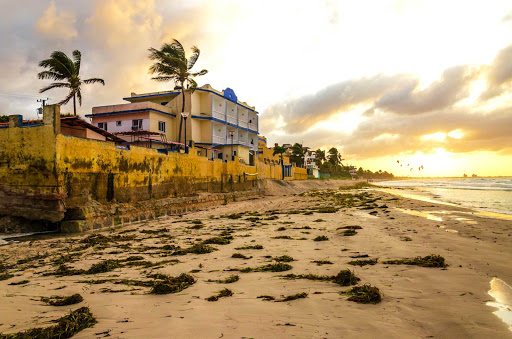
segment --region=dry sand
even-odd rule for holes
[[[7,271],[17,276],[0,282],[0,333],[12,333],[35,327],[49,326],[51,321],[80,306],[88,306],[99,323],[76,334],[76,338],[104,337],[123,338],[256,338],[283,337],[316,338],[414,338],[423,337],[446,338],[511,338],[509,327],[493,313],[497,309],[485,304],[495,300],[488,294],[491,278],[496,277],[510,284],[512,280],[511,221],[482,217],[467,209],[408,199],[376,191],[368,191],[381,208],[367,209],[343,207],[336,213],[291,214],[286,212],[333,205],[332,200],[296,195],[309,189],[334,188],[354,182],[332,181],[269,183],[268,197],[234,203],[177,217],[165,218],[103,232],[107,236],[118,234],[136,236],[133,240],[112,242],[78,251],[77,260],[66,264],[78,269],[87,269],[93,264],[105,259],[123,259],[137,254],[152,262],[177,259],[180,263],[168,262],[158,267],[122,267],[106,273],[55,277],[41,274],[55,271],[58,266],[52,263],[58,256],[85,245],[79,242],[90,235],[37,237],[0,247],[0,260],[5,265],[16,264]],[[362,282],[378,287],[384,297],[379,304],[359,304],[338,293],[348,289],[331,282],[282,279],[287,273],[333,275],[346,268],[353,269]],[[150,288],[111,283],[89,284],[80,281],[92,279],[148,279],[147,274],[159,272],[174,276],[191,271],[197,282],[179,293],[162,295],[148,294]],[[176,244],[183,248],[220,234],[225,229],[233,230],[231,244],[211,245],[219,250],[210,253],[172,256],[171,252],[153,248]],[[384,264],[384,260],[424,256],[430,254],[441,254],[449,265],[447,269]],[[284,272],[235,272],[226,269],[262,266],[273,262],[269,257],[293,256],[292,270]],[[79,304],[61,307],[47,306],[39,300],[41,296],[68,295],[79,292],[85,300]],[[268,218],[271,210],[277,210],[277,219],[248,221],[249,214],[237,219],[221,217],[227,214],[252,211],[264,214],[260,219]],[[263,301],[257,296],[268,295],[278,297],[307,292],[307,298],[284,302]],[[375,265],[360,267],[347,264],[355,256],[365,254],[380,261]],[[204,300],[224,288],[230,288],[235,295],[212,302]],[[354,236],[343,236],[338,228],[352,225],[362,226]],[[223,279],[237,273],[241,280],[230,284],[214,283],[206,280]],[[263,250],[235,250],[236,246],[263,245]],[[17,265],[19,260],[40,254],[41,258]],[[194,230],[192,220],[202,220],[204,227]],[[245,260],[230,257],[237,252],[253,258]],[[318,266],[314,260],[327,260],[334,263]],[[328,236],[328,241],[312,241],[320,235]],[[24,279],[30,281],[23,285],[8,285]],[[168,229],[154,234],[139,231]],[[293,239],[273,239],[284,234]],[[345,191],[354,195],[362,191]]]

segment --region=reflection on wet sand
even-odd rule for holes
[[[455,204],[433,199],[433,198],[425,194],[406,192],[402,190],[382,188],[375,189],[376,190],[406,198],[417,200],[444,205],[458,207],[462,206]],[[493,212],[480,210],[471,210],[470,212],[466,211],[457,211],[456,213],[467,214],[474,216],[492,218],[506,220],[512,220],[512,215]],[[441,213],[454,213],[449,211],[444,211]],[[460,221],[466,221],[461,219]]]
[[[492,313],[497,316],[504,322],[509,325],[509,328],[512,332],[512,287],[499,278],[493,278],[490,283],[491,288],[487,293],[494,298],[496,302],[487,302],[486,305],[499,309]]]

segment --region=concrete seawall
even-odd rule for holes
[[[192,147],[188,154],[173,152],[165,154],[153,149],[138,147],[118,147],[115,143],[82,138],[60,134],[60,106],[45,106],[43,123],[22,125],[20,116],[13,116],[8,128],[0,128],[0,216],[13,216],[59,223],[63,231],[82,231],[115,225],[161,215],[179,214],[191,208],[204,208],[211,204],[225,203],[235,199],[245,199],[263,194],[263,181],[270,179],[282,180],[282,166],[255,161],[255,166],[244,165],[237,160],[228,162],[199,156]],[[298,179],[308,178],[305,169],[296,169],[293,175]]]

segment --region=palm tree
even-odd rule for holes
[[[283,159],[283,153],[287,152],[286,151],[286,148],[282,146],[278,146],[278,145],[274,147],[273,152],[273,156],[276,156],[274,155],[279,154],[281,159],[281,163],[282,165],[284,164]]]
[[[295,162],[296,166],[303,167],[304,163],[304,159],[305,153],[304,149],[301,144],[297,143],[296,143],[292,146],[291,150],[292,154],[291,153],[290,161]]]
[[[326,160],[325,155],[325,151],[320,149],[317,149],[315,152],[316,156],[316,160],[315,161],[317,165],[318,166],[319,166]]]
[[[57,104],[62,105],[66,104],[73,98],[74,117],[76,115],[76,99],[77,97],[80,107],[82,103],[81,86],[84,82],[85,84],[100,83],[105,86],[104,80],[99,78],[92,78],[81,81],[80,76],[81,54],[79,50],[72,51],[73,61],[64,53],[60,51],[56,51],[52,52],[50,58],[40,62],[38,66],[48,69],[39,73],[38,74],[38,79],[49,79],[62,82],[55,82],[43,88],[38,92],[42,93],[53,88],[67,88],[70,90],[68,96]]]
[[[328,152],[329,153],[328,160],[332,165],[336,166],[341,165],[339,166],[343,166],[342,161],[344,160],[339,152],[336,148],[332,147]]]
[[[198,72],[190,72],[200,56],[200,50],[195,46],[192,47],[192,54],[188,59],[181,43],[174,38],[171,44],[167,43],[163,44],[160,50],[153,48],[148,49],[150,53],[149,58],[155,62],[149,69],[149,74],[158,74],[151,79],[158,81],[173,81],[176,87],[181,89],[182,99],[182,114],[185,109],[185,85],[187,85],[186,89],[192,94],[197,87],[197,84],[193,78],[207,74],[208,71],[204,69]],[[181,115],[180,120],[178,142],[181,142],[181,136],[183,117]]]

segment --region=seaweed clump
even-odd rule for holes
[[[90,274],[104,273],[109,272],[117,268],[121,267],[120,263],[116,260],[109,259],[92,265],[85,273]]]
[[[232,275],[225,279],[213,280],[210,279],[206,281],[208,282],[225,283],[233,283],[239,281],[240,277],[237,275]]]
[[[326,236],[322,235],[323,236],[317,236],[317,237],[312,240],[314,241],[326,241],[330,239]]]
[[[212,301],[210,302],[217,301],[223,297],[229,297],[233,295],[233,292],[230,290],[226,288],[222,289],[224,290],[219,291],[217,295],[216,295],[211,296],[205,299],[208,301]]]
[[[283,256],[273,258],[273,260],[280,262],[290,262],[296,260],[292,257],[287,255],[283,255]]]
[[[348,291],[340,292],[340,294],[349,296],[348,301],[354,301],[358,303],[362,303],[367,304],[371,303],[374,304],[381,302],[382,296],[378,288],[369,284],[365,284],[361,286],[355,286]]]
[[[309,293],[303,292],[287,296],[284,298],[280,300],[276,300],[276,302],[284,302],[298,299],[305,298],[309,295],[307,294]]]
[[[364,260],[357,260],[349,261],[348,264],[356,266],[360,266],[360,267],[368,265],[373,265],[377,264],[378,260],[376,259],[368,259]]]
[[[197,281],[192,276],[185,273],[183,273],[176,277],[169,276],[162,274],[156,274],[151,277],[162,280],[154,283],[150,292],[148,293],[155,294],[165,294],[176,293],[181,291],[193,285]]]
[[[419,256],[414,258],[405,259],[389,260],[382,263],[387,264],[402,265],[400,264],[409,265],[415,265],[425,267],[444,268],[448,266],[445,261],[445,258],[439,255],[432,254],[424,257]]]
[[[69,314],[58,319],[56,325],[43,328],[36,328],[21,332],[10,334],[2,334],[0,338],[11,339],[15,339],[22,338],[26,339],[37,338],[69,338],[79,332],[96,324],[97,322],[88,307],[82,307],[74,311],[71,311]]]
[[[253,257],[251,256],[246,256],[240,253],[235,253],[230,257],[233,258],[246,259],[250,259]]]
[[[348,269],[340,271],[337,275],[333,276],[322,275],[308,274],[303,274],[299,275],[293,274],[289,274],[284,276],[285,279],[304,279],[318,281],[330,281],[342,286],[348,286],[355,285],[361,280],[353,272]]]
[[[44,297],[41,298],[41,301],[49,305],[54,306],[64,306],[71,305],[79,303],[83,301],[83,297],[79,294],[74,294],[70,296],[52,296],[48,298]]]
[[[244,273],[251,272],[280,272],[290,270],[294,267],[286,263],[283,263],[279,262],[277,263],[264,265],[259,267],[253,268],[250,267],[239,269],[239,271]]]
[[[263,246],[261,245],[248,245],[246,246],[234,248],[237,250],[247,250],[254,249],[259,250],[263,249]]]
[[[229,239],[226,237],[214,237],[204,241],[203,244],[213,244],[222,245],[226,245],[230,243],[230,239]]]
[[[179,249],[171,254],[174,255],[183,255],[191,253],[196,254],[205,254],[210,253],[217,250],[215,247],[209,246],[204,243],[197,243],[188,248],[183,249]]]

